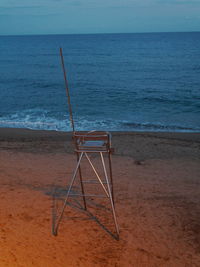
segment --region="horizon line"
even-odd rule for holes
[[[200,29],[199,31],[195,31],[196,30],[192,31],[159,31],[135,32],[119,32],[99,33],[40,33],[26,34],[28,33],[22,34],[0,34],[0,36],[33,36],[50,35],[100,35],[119,34],[151,34],[168,33],[196,33],[200,32]]]

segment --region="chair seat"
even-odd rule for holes
[[[76,148],[76,152],[109,152],[111,147],[110,146],[110,134],[106,132],[99,132],[94,131],[90,132],[75,132],[73,137],[75,142]]]
[[[105,146],[105,142],[100,140],[98,141],[94,141],[90,140],[92,141],[85,141],[83,145],[85,147],[93,147],[91,146],[97,147],[101,147]]]

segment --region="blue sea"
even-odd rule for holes
[[[0,127],[9,127],[66,131],[71,130],[70,125],[65,87],[59,51],[62,46],[64,55],[75,123],[76,130],[158,131],[185,132],[200,132],[200,32],[192,32],[190,33],[161,33],[115,34],[53,35],[7,36],[0,36]]]

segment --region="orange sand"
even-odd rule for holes
[[[120,230],[120,241],[115,240],[112,235],[115,231],[111,213],[109,211],[109,204],[106,200],[94,199],[88,201],[89,210],[96,216],[101,224],[92,219],[79,208],[80,199],[71,203],[77,206],[67,206],[57,237],[52,235],[53,214],[60,209],[65,191],[76,160],[70,140],[70,134],[50,132],[40,132],[12,129],[0,129],[0,267],[32,267],[74,267],[78,266],[93,267],[97,266],[114,267],[145,266],[149,267],[160,266],[180,267],[185,266],[200,266],[200,141],[200,134],[140,133],[113,133],[113,142],[116,152],[113,156],[114,184],[116,209]],[[87,174],[91,174],[85,165],[84,170]],[[121,142],[125,137],[125,143]]]

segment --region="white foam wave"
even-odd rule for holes
[[[81,131],[86,130],[98,130],[121,131],[162,131],[185,132],[199,132],[200,130],[199,128],[194,129],[194,128],[176,126],[174,125],[162,125],[162,123],[157,123],[137,122],[132,122],[124,120],[100,119],[93,120],[89,117],[85,117],[76,117],[75,122],[75,130]],[[72,130],[68,116],[64,115],[59,119],[49,116],[49,113],[47,111],[40,109],[35,109],[33,110],[25,110],[19,113],[17,113],[1,118],[0,123],[0,127],[21,128],[25,128],[37,130],[47,130],[66,131],[70,131]]]
[[[24,128],[40,130],[46,130],[67,131],[71,131],[71,127],[69,118],[64,114],[61,119],[57,119],[53,117],[49,116],[48,112],[43,110],[35,109],[33,110],[26,110],[1,118],[0,123],[0,127],[20,128]],[[118,130],[117,122],[106,120],[91,120],[85,117],[80,117],[75,119],[76,130],[80,130],[103,129],[111,129]]]

